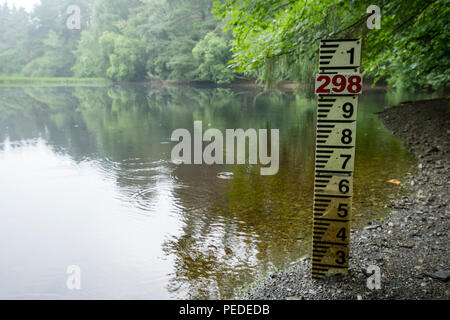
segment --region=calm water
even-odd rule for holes
[[[270,94],[226,89],[112,87],[108,88],[0,88],[0,298],[122,298],[126,299],[181,298],[230,298],[237,288],[276,267],[285,267],[308,252],[310,246],[314,144],[315,100],[290,93],[274,92]],[[413,158],[381,123],[375,113],[405,97],[391,96],[379,91],[371,91],[363,96],[360,105],[357,144],[354,209],[355,227],[384,214],[386,201],[397,195],[401,187],[385,183],[389,179],[405,177],[414,162]],[[177,165],[170,163],[171,133],[178,128],[186,128],[192,132],[194,119],[224,132],[226,128],[280,128],[280,170],[276,176],[260,176],[258,166]],[[66,290],[66,270],[69,265],[80,265],[82,289],[77,291]],[[234,174],[223,176],[222,171]]]

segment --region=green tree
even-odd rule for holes
[[[96,0],[93,4],[91,23],[88,29],[82,31],[81,38],[75,51],[76,60],[73,69],[74,74],[79,77],[107,77],[107,71],[110,66],[110,59],[109,55],[113,52],[105,52],[100,43],[100,39],[104,33],[110,32],[120,34],[120,30],[118,26],[122,23],[127,20],[131,9],[139,5],[141,1],[135,0],[131,1],[123,0]]]
[[[26,11],[22,9],[18,10],[14,8],[10,9],[5,2],[4,4],[0,6],[0,75],[20,75],[23,67],[30,58],[29,42],[27,41],[30,30],[29,16]]]
[[[44,47],[44,51],[43,55],[34,59],[23,68],[22,73],[27,76],[39,77],[40,76],[50,77],[55,76],[71,76],[70,70],[74,60],[70,48],[66,46],[66,42],[54,31],[50,30],[46,39],[42,41]]]
[[[218,83],[229,83],[234,79],[233,72],[230,67],[226,65],[231,57],[230,44],[228,40],[222,36],[222,37],[213,32],[209,32],[204,38],[198,42],[192,51],[194,57],[199,65],[197,69],[193,72],[196,79],[210,81]]]
[[[227,46],[222,46],[224,53],[215,53],[215,61],[205,60],[205,56],[198,51],[198,55],[194,58],[193,49],[208,33],[216,30],[220,22],[211,12],[213,5],[213,0],[184,0],[180,1],[162,0],[148,0],[134,1],[114,0],[114,5],[105,0],[97,0],[94,5],[94,14],[91,28],[83,33],[76,53],[77,59],[74,69],[76,76],[101,76],[110,78],[114,80],[142,80],[146,78],[174,81],[206,80],[226,82],[230,81],[230,72],[225,69],[226,57],[231,49]],[[228,40],[222,40],[221,45],[226,44]],[[222,58],[222,66],[217,65]]]
[[[165,80],[176,81],[193,80],[196,74],[196,70],[201,62],[195,59],[192,52],[193,49],[200,40],[204,38],[207,33],[216,29],[220,21],[211,14],[211,10],[213,6],[213,0],[188,0],[178,1],[146,0],[142,13],[149,18],[145,23],[140,25],[140,27],[149,46],[149,58],[147,64],[147,70],[150,77],[157,77]]]
[[[83,27],[85,27],[90,13],[90,0],[43,0],[36,6],[33,12],[29,13],[22,9],[9,8],[5,3],[0,8],[0,75],[53,76],[72,76],[71,69],[75,60],[73,51],[77,47],[80,36],[80,30],[73,30],[68,28],[66,22],[70,15],[67,10],[70,5],[77,5],[81,11],[80,19]]]
[[[234,58],[233,63],[237,70],[268,80],[275,78],[293,78],[299,80],[309,79],[310,73],[305,74],[299,65],[317,64],[317,46],[320,39],[360,37],[364,40],[363,65],[366,74],[375,79],[382,77],[390,77],[395,85],[399,78],[415,86],[430,86],[437,87],[447,85],[449,77],[449,42],[448,20],[450,7],[447,0],[413,0],[409,1],[397,0],[383,0],[376,3],[382,10],[381,30],[367,30],[366,21],[370,14],[366,13],[367,7],[373,3],[368,0],[355,0],[351,1],[337,0],[227,0],[215,3],[215,14],[226,21],[226,28],[231,29],[235,38],[233,45]]]
[[[146,49],[142,42],[136,39],[126,37],[117,33],[109,32],[105,32],[99,39],[101,50],[109,56],[109,66],[106,72],[108,78],[115,80],[135,80],[142,79],[145,74],[145,67]]]

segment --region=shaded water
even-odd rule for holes
[[[225,89],[166,88],[157,89],[118,86],[109,88],[0,88],[0,298],[230,298],[237,288],[275,267],[285,267],[308,252],[310,247],[314,159],[315,99],[282,92],[263,93]],[[414,162],[413,158],[381,123],[375,113],[396,102],[401,98],[370,90],[361,99],[358,121],[354,208],[355,227],[384,214],[386,201],[398,194],[400,187],[386,183],[388,179],[403,177]],[[192,133],[194,119],[224,132],[226,128],[280,128],[280,169],[276,176],[260,176],[258,166],[234,165],[176,165],[170,162],[172,143],[169,138],[173,130],[186,127]],[[77,264],[82,270],[82,289],[77,291],[66,290],[66,267]]]

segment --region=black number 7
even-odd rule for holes
[[[343,161],[342,169],[345,169],[348,162],[351,158],[351,155],[345,154],[340,155],[341,158],[345,158],[344,163]]]

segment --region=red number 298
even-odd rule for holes
[[[357,75],[353,75],[348,77],[348,79],[343,75],[336,74],[331,79],[329,75],[321,75],[317,77],[317,82],[321,82],[319,86],[317,87],[316,92],[318,94],[324,94],[329,93],[333,90],[333,93],[343,93],[346,88],[348,93],[355,94],[359,93],[362,89],[362,83],[361,85],[362,80],[361,76]],[[332,84],[331,90],[327,87]]]

